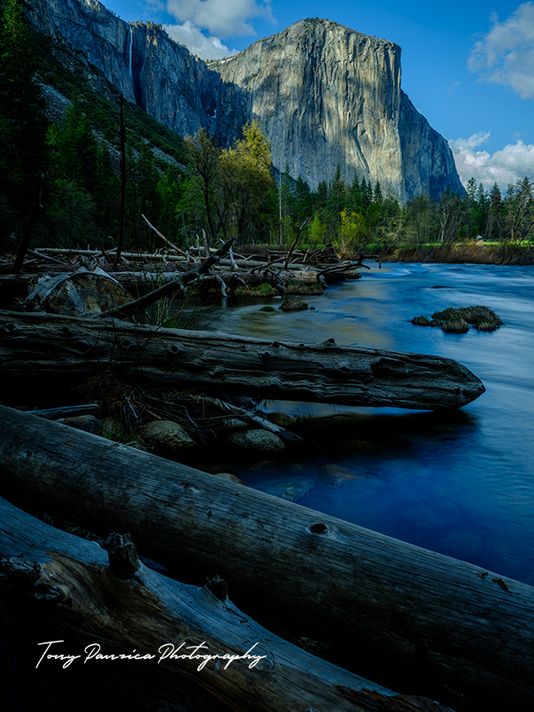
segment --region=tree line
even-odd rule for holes
[[[355,178],[349,186],[342,180],[339,168],[331,182],[322,181],[313,191],[302,178],[295,180],[286,172],[274,174],[269,143],[256,120],[244,126],[242,136],[229,147],[218,147],[205,130],[181,143],[173,157],[155,147],[153,142],[136,134],[137,127],[127,126],[124,244],[131,247],[154,247],[156,239],[140,216],[145,215],[170,239],[182,246],[203,239],[214,245],[233,236],[239,243],[292,244],[298,233],[304,247],[333,246],[341,256],[370,248],[387,249],[394,246],[447,244],[480,238],[488,241],[522,243],[534,237],[534,184],[527,176],[502,191],[496,184],[489,191],[472,179],[467,183],[465,195],[444,194],[437,203],[422,195],[403,205],[394,197],[387,195],[379,183],[371,184],[364,176]],[[25,22],[20,0],[2,0],[0,23],[0,208],[2,215],[0,236],[7,245],[20,239],[37,198],[43,207],[32,229],[35,242],[66,245],[97,244],[107,249],[115,245],[120,228],[119,111],[111,102],[101,123],[116,127],[116,139],[109,130],[104,136],[98,122],[88,116],[87,105],[75,98],[60,121],[47,119],[46,109],[38,83],[40,67],[32,32]]]

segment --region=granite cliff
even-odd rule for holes
[[[207,64],[170,39],[161,27],[139,23],[129,24],[119,19],[96,0],[33,0],[28,11],[31,22],[39,30],[80,53],[129,99],[165,126],[187,136],[205,127],[222,144],[230,144],[239,134],[244,121],[256,116],[271,141],[274,167],[306,180],[314,188],[322,180],[332,180],[338,167],[347,183],[356,176],[380,181],[384,189],[404,201],[422,193],[438,198],[444,190],[463,192],[449,145],[416,110],[401,88],[400,48],[392,42],[370,37],[329,21],[313,19],[300,21],[278,34],[260,41],[231,58]]]

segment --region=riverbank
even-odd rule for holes
[[[473,242],[434,246],[403,246],[392,248],[380,253],[383,262],[400,262],[407,263],[418,262],[422,263],[465,264],[510,265],[534,265],[534,246],[527,244],[502,244],[479,242]]]

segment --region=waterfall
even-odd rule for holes
[[[129,26],[129,62],[128,66],[129,74],[130,78],[133,78],[133,30],[132,26]]]

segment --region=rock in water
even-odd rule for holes
[[[245,450],[264,454],[269,453],[275,453],[284,450],[286,446],[282,440],[275,434],[262,429],[255,429],[231,434],[227,439],[228,443]]]
[[[195,443],[183,427],[174,421],[162,420],[149,422],[145,425],[142,431],[143,440],[149,444],[157,450],[175,453],[180,453],[195,447]]]
[[[332,181],[339,165],[341,176],[348,184],[356,177],[380,182],[383,189],[404,201],[422,193],[438,199],[444,191],[464,193],[448,143],[428,124],[401,89],[401,48],[392,42],[367,36],[330,21],[314,19],[302,20],[276,35],[259,41],[233,57],[207,64],[192,55],[184,46],[174,43],[162,27],[137,23],[131,26],[114,15],[95,0],[32,0],[27,12],[35,27],[51,37],[62,37],[71,48],[83,54],[127,98],[163,124],[183,135],[193,135],[201,128],[207,129],[220,143],[228,145],[238,137],[245,122],[256,116],[271,141],[274,168],[304,179],[315,189],[321,180]]]
[[[295,312],[308,310],[309,307],[307,303],[297,299],[286,298],[281,305],[280,309],[285,312]]]

